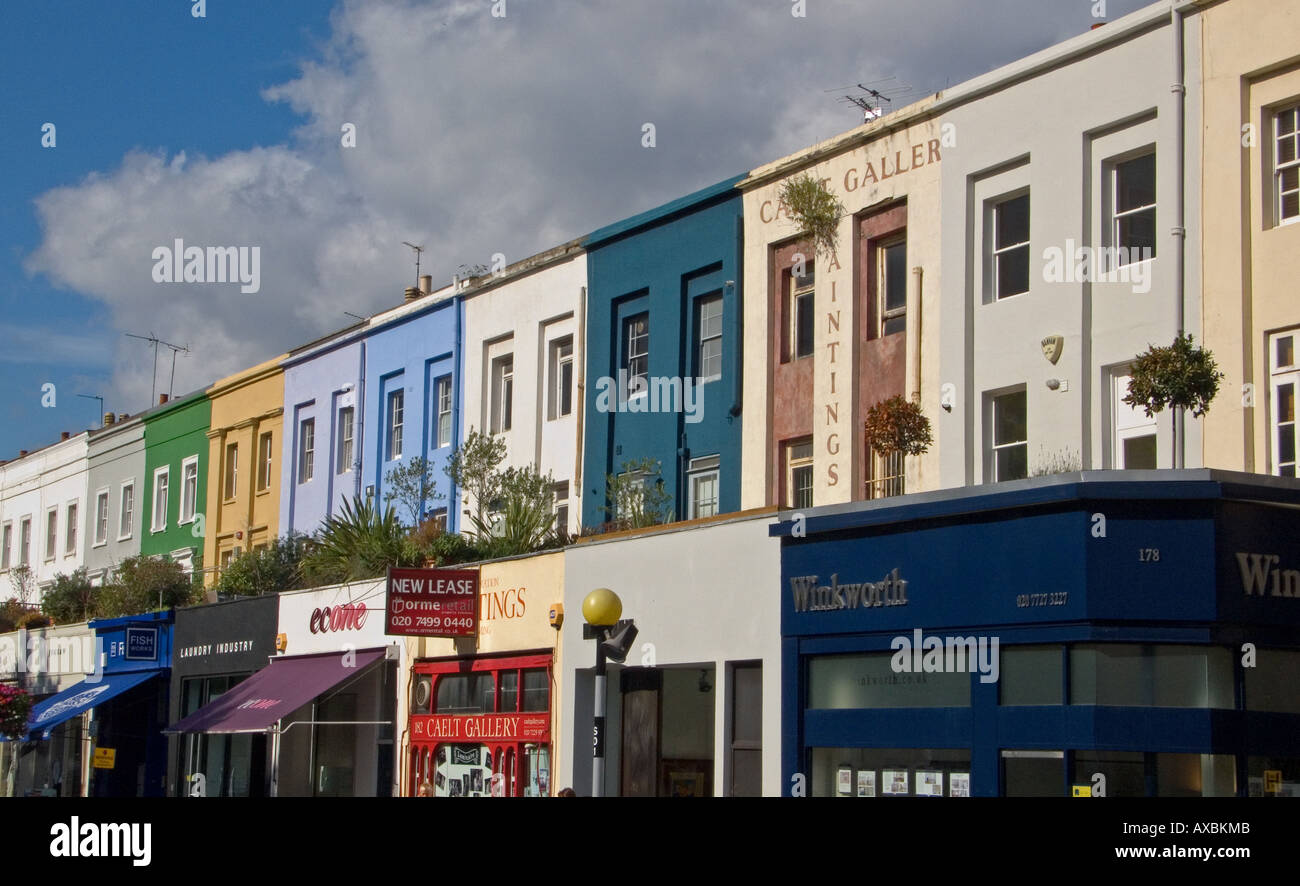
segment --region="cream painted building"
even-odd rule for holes
[[[462,442],[472,429],[494,433],[507,445],[504,467],[531,465],[554,479],[556,516],[567,532],[577,533],[581,511],[578,505],[581,425],[582,325],[581,309],[587,281],[586,255],[575,240],[503,268],[500,273],[474,279],[456,289],[464,315]],[[462,509],[472,513],[473,502],[462,502]]]
[[[794,155],[756,169],[738,185],[744,195],[745,366],[742,507],[822,505],[928,488],[938,485],[937,456],[930,454],[893,463],[866,451],[862,428],[868,408],[896,394],[911,397],[937,391],[940,207],[940,177],[944,153],[941,123],[928,99]],[[835,255],[815,254],[810,242],[801,238],[780,196],[785,183],[806,173],[820,180],[846,209],[837,229]],[[934,396],[925,404],[934,424]]]
[[[1197,33],[1204,54],[1202,211],[1205,233],[1201,262],[1205,284],[1203,338],[1226,376],[1205,420],[1204,458],[1206,466],[1297,477],[1295,405],[1300,379],[1300,118],[1300,5],[1269,0],[1226,0],[1203,4]]]

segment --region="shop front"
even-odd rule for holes
[[[593,794],[593,738],[596,642],[584,638],[582,603],[597,588],[612,589],[622,601],[622,618],[633,620],[638,632],[623,663],[609,662],[605,685],[604,796],[776,796],[780,794],[780,653],[779,610],[773,597],[780,566],[778,543],[768,533],[776,512],[768,510],[582,540],[566,550],[564,643],[572,677],[568,680],[561,710],[574,713],[562,732],[561,745],[577,794]]]
[[[89,628],[94,632],[95,664],[84,679],[33,706],[28,725],[30,737],[50,738],[60,726],[87,715],[91,765],[85,781],[84,795],[99,797],[164,796],[167,764],[167,742],[163,734],[171,663],[173,614],[170,610],[89,622]]]
[[[786,794],[841,797],[1086,796],[1300,796],[1300,482],[1254,475],[1193,470],[1070,474],[807,511],[772,528],[781,538],[782,723],[782,774]]]
[[[278,613],[278,597],[260,596],[176,610],[175,616],[173,665],[169,708],[173,722],[195,713],[264,668],[274,655]],[[222,733],[192,732],[172,736],[169,755],[168,796],[211,797],[264,797],[269,789],[269,744],[266,733]]]
[[[502,797],[552,796],[559,788],[553,740],[561,665],[558,623],[563,621],[564,553],[549,553],[481,564],[478,570],[478,613],[475,633],[461,638],[427,637],[418,639],[420,653],[411,670],[409,717],[404,735],[405,753],[404,793],[414,796],[457,797],[489,796]]]
[[[269,744],[268,793],[272,796],[391,796],[396,788],[394,736],[399,704],[397,678],[405,647],[389,641],[384,632],[384,581],[371,581],[282,593],[274,599],[278,607],[277,654],[257,673],[241,681],[168,729],[178,734],[263,735]]]
[[[10,741],[0,737],[0,796],[80,796],[86,784],[90,741],[86,715],[80,713],[49,728],[29,733],[26,741]],[[84,624],[14,631],[0,636],[0,682],[26,690],[37,705],[95,675],[96,656],[93,632]]]

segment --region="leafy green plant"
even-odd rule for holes
[[[498,468],[507,453],[505,441],[493,435],[477,431],[472,426],[465,441],[453,451],[444,470],[449,478],[473,503],[472,523],[476,530],[484,525],[484,516],[492,502],[498,499],[502,490],[502,475]]]
[[[254,596],[295,589],[303,587],[301,562],[307,552],[309,539],[300,533],[291,532],[286,536],[278,537],[269,545],[260,549],[246,551],[229,563],[221,572],[214,589],[222,596]]]
[[[488,548],[494,556],[507,556],[526,553],[543,548],[554,539],[553,491],[554,481],[550,474],[542,475],[530,466],[520,468],[509,468],[501,474],[500,510],[490,525],[476,525],[476,531],[483,537],[488,538]]]
[[[85,621],[97,617],[99,604],[100,589],[92,586],[85,568],[81,568],[70,574],[60,574],[55,577],[54,583],[46,592],[41,602],[41,610],[59,623],[71,623]]]
[[[340,583],[382,576],[389,566],[416,566],[423,562],[408,541],[408,531],[401,526],[390,504],[381,512],[371,500],[355,497],[343,503],[340,513],[326,518],[301,561],[302,575],[306,586]]]
[[[806,172],[801,175],[787,180],[781,187],[779,198],[788,210],[796,225],[811,238],[817,253],[833,257],[836,253],[836,234],[840,218],[845,214],[845,208],[835,195],[828,190],[822,182]]]
[[[672,506],[673,494],[664,488],[660,463],[650,457],[626,461],[620,473],[607,475],[607,498],[609,505],[602,508],[609,516],[614,527],[622,529],[647,527],[670,521],[673,516]]]
[[[410,516],[410,526],[418,526],[423,519],[428,506],[444,497],[437,489],[432,463],[422,457],[416,456],[390,469],[385,477],[385,487],[390,501],[395,501],[403,507]]]
[[[188,605],[198,602],[202,597],[202,586],[196,582],[197,574],[188,577],[180,564],[164,556],[137,555],[123,560],[117,569],[113,581],[100,589],[96,615],[102,619],[136,614]]]
[[[1168,407],[1190,409],[1195,418],[1206,414],[1225,374],[1219,371],[1210,351],[1193,345],[1193,335],[1179,335],[1169,347],[1150,346],[1147,351],[1137,357],[1131,368],[1128,392],[1122,401],[1132,407],[1143,409],[1148,418]]]
[[[915,456],[926,452],[933,441],[930,422],[918,404],[899,395],[877,403],[868,410],[865,422],[865,441],[878,455],[885,456],[899,452]]]

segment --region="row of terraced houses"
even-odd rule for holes
[[[134,553],[168,555],[212,582],[241,553],[292,531],[311,533],[353,496],[391,504],[390,470],[415,457],[427,458],[440,482],[424,513],[456,532],[469,525],[463,493],[443,477],[448,457],[474,430],[498,435],[509,463],[550,473],[556,524],[576,541],[542,557],[541,588],[527,619],[568,603],[569,622],[532,626],[501,646],[405,640],[374,692],[393,696],[387,738],[329,744],[303,754],[375,754],[375,740],[395,745],[355,792],[417,792],[423,777],[444,779],[439,743],[412,737],[416,713],[437,715],[435,702],[408,694],[407,671],[439,681],[445,662],[493,676],[491,702],[476,713],[529,710],[517,683],[546,670],[545,768],[531,752],[527,791],[550,793],[563,782],[588,791],[592,678],[577,616],[587,590],[614,587],[650,647],[612,670],[609,792],[875,795],[1058,792],[1108,772],[1112,792],[1300,793],[1300,482],[1296,480],[1295,394],[1300,385],[1300,10],[1268,0],[1158,3],[823,142],[483,275],[407,289],[399,305],[135,416],[105,414],[103,425],[0,463],[0,572],[27,565],[39,587],[82,566],[101,582]],[[1225,378],[1208,414],[1151,416],[1122,402],[1134,358],[1186,331],[1212,352]],[[893,638],[923,629],[1002,638],[999,680],[991,690],[975,673],[903,680],[890,662]],[[658,465],[673,521],[648,530],[577,538],[609,519],[609,478],[648,458]],[[898,394],[921,405],[934,443],[918,457],[874,453],[863,440],[870,407]],[[824,183],[847,210],[821,253],[802,235],[779,194],[805,172]],[[175,776],[209,744],[175,745],[159,790],[184,792]],[[1258,669],[1233,651],[1251,641],[1262,651]],[[324,771],[303,778],[306,792],[326,792]],[[538,584],[511,574],[501,590]]]

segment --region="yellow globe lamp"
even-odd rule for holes
[[[587,623],[596,626],[611,626],[617,623],[622,613],[622,602],[615,592],[607,588],[597,588],[589,593],[585,598],[582,605],[583,616]]]

